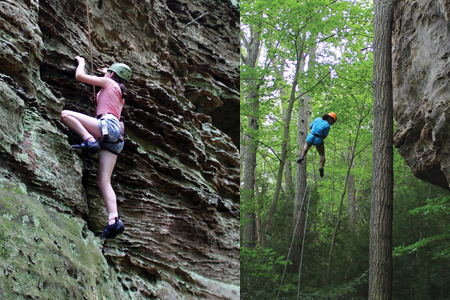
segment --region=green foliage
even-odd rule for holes
[[[373,58],[372,47],[372,1],[348,1],[244,0],[241,4],[241,36],[242,54],[246,56],[245,41],[250,42],[251,33],[260,28],[261,48],[256,69],[241,66],[241,134],[253,137],[257,146],[257,159],[256,176],[260,196],[247,196],[245,203],[241,202],[242,215],[260,211],[263,229],[275,190],[276,174],[280,161],[285,122],[282,112],[287,109],[294,82],[298,79],[298,85],[294,92],[296,98],[289,128],[289,145],[286,159],[291,165],[291,173],[294,179],[293,190],[288,190],[285,175],[270,234],[263,233],[264,245],[253,250],[241,248],[241,283],[242,299],[296,299],[299,280],[299,270],[295,263],[300,257],[300,253],[290,253],[291,244],[298,245],[303,242],[293,237],[294,225],[293,221],[296,161],[304,141],[297,141],[298,112],[301,106],[300,95],[307,90],[311,100],[311,120],[330,111],[337,112],[338,122],[333,125],[325,142],[326,159],[324,179],[317,176],[319,158],[313,146],[307,157],[308,183],[313,185],[303,257],[300,292],[301,299],[367,299],[368,285],[370,208],[371,204],[373,102],[371,87]],[[450,193],[413,177],[401,156],[394,150],[394,276],[394,299],[450,299],[450,221],[449,217]],[[354,149],[354,156],[350,174],[354,176],[356,205],[355,226],[350,223],[348,200],[349,186],[344,185],[350,165],[350,155]],[[335,246],[330,265],[329,261],[331,242],[336,225],[341,198],[343,200],[341,220],[338,227]],[[248,130],[249,115],[258,118],[258,130]],[[296,79],[293,74],[300,57],[307,58]],[[289,252],[293,264],[283,265]],[[251,104],[257,100],[259,111],[253,111]],[[256,98],[249,98],[250,92],[257,92]],[[250,220],[241,217],[241,225]],[[327,269],[329,265],[331,274],[327,279]]]
[[[443,229],[444,232],[427,237],[422,237],[413,244],[405,246],[406,245],[397,246],[394,250],[393,254],[400,257],[404,255],[411,254],[429,246],[434,248],[431,253],[433,259],[444,258],[448,258],[450,255],[450,251],[448,247],[450,244],[450,224]],[[424,224],[431,222],[438,219],[442,221],[442,217],[450,214],[449,206],[450,204],[450,195],[426,200],[426,204],[422,206],[413,208],[409,212],[410,214],[418,218],[429,221]],[[438,248],[437,246],[431,244],[438,244]]]
[[[274,250],[257,247],[252,249],[245,247],[241,247],[241,294],[243,299],[251,293],[255,292],[254,288],[264,283],[279,288],[284,291],[293,289],[293,286],[289,284],[285,284],[281,286],[278,285],[281,276],[278,271],[278,267],[282,267],[292,263],[286,260],[284,255],[279,256]]]
[[[450,292],[450,276],[448,252],[449,247],[448,234],[450,227],[450,221],[447,214],[442,208],[448,203],[449,192],[414,178],[409,172],[409,168],[398,162],[395,164],[394,219],[393,235],[394,247],[394,281],[393,285],[397,287],[394,291],[394,299],[448,299]],[[394,155],[394,161],[398,160]]]
[[[425,216],[429,218],[431,217],[435,217],[437,215],[449,215],[450,213],[450,196],[443,196],[445,197],[441,197],[433,199],[427,199],[426,203],[428,203],[426,205],[412,209],[410,212],[413,215],[423,214]]]

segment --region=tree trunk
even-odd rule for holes
[[[252,203],[254,197],[255,177],[257,145],[257,141],[254,137],[259,128],[258,124],[259,105],[258,86],[254,78],[248,81],[250,91],[247,100],[250,105],[249,115],[249,133],[246,137],[246,148],[244,160],[243,189],[242,198],[244,202],[248,203],[248,207],[252,207],[251,203]],[[255,247],[256,241],[256,216],[255,211],[248,210],[244,216],[247,221],[243,223],[243,244],[248,247],[251,248]],[[248,56],[243,58],[244,64],[251,68],[255,68],[259,53],[260,45],[260,28],[252,28],[251,43],[246,43]]]
[[[285,170],[284,174],[285,180],[285,184],[286,198],[287,202],[292,204],[293,185],[292,170],[291,163],[291,159],[286,159],[285,162]],[[287,112],[283,105],[282,109],[282,113],[283,123],[285,123],[286,125],[287,117]],[[287,145],[287,157],[289,158],[291,155],[290,145],[288,140]],[[284,93],[283,89],[280,93]]]
[[[256,220],[256,227],[257,245],[261,247],[262,247],[263,243],[262,229],[261,218],[261,209],[262,205],[258,184],[256,173],[256,167],[255,169],[255,192],[256,198],[257,200],[255,204]]]
[[[304,231],[304,227],[306,215],[306,204],[305,206],[306,199],[305,194],[307,186],[307,160],[305,156],[305,160],[300,164],[296,164],[296,184],[294,208],[293,221],[293,228],[297,227],[297,231],[294,233],[298,242],[293,245],[292,254],[293,268],[297,270],[299,268],[301,251],[303,246],[302,244]],[[301,154],[303,145],[304,145],[308,132],[310,120],[310,109],[309,102],[312,98],[305,94],[299,106],[298,119],[297,148],[296,154],[298,158]]]
[[[351,231],[355,231],[356,229],[356,194],[355,177],[352,173],[349,177],[348,188],[348,207],[349,223]]]
[[[373,156],[372,160],[373,168],[371,202],[370,239],[369,290],[368,300],[392,300],[392,284],[393,274],[392,251],[393,190],[393,110],[391,37],[392,33],[394,0],[374,0],[374,38],[373,42],[374,54],[373,79],[372,83],[374,104],[373,113],[374,118],[373,125]]]
[[[349,176],[348,183],[348,216],[349,220],[350,230],[354,232],[356,229],[356,191],[355,178],[354,174],[350,174]],[[352,164],[351,168],[353,171],[354,167],[354,164]],[[351,153],[350,155],[349,160],[351,160]]]

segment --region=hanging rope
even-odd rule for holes
[[[327,95],[326,102],[325,101],[324,111],[322,115],[325,115],[327,104],[331,88],[331,87],[333,83],[333,79],[331,71],[330,72],[330,79],[331,77],[330,81],[331,80],[329,88]]]
[[[281,289],[285,274],[287,266],[292,248],[293,242],[294,242],[295,234],[297,231],[297,229],[301,213],[306,195],[308,184],[307,185],[305,191],[300,209],[298,213],[298,217],[296,223],[296,225],[294,231],[293,237],[291,241],[288,253],[286,260],[286,264],[284,269],[281,281],[279,290],[277,296],[277,300],[278,300]]]
[[[356,0],[352,1],[354,2],[350,1],[349,14],[347,18],[346,19],[345,24],[343,29],[342,38],[340,39],[339,48],[339,49],[343,56],[345,48],[342,45],[344,38],[346,29],[351,13],[351,9],[354,4],[355,1],[356,3]],[[331,68],[330,72],[330,76],[331,80],[330,85],[327,96],[324,108],[323,116],[325,114],[327,105],[328,99],[332,85],[333,85],[333,75],[331,72],[332,69],[333,71],[333,68]]]
[[[305,221],[304,232],[303,237],[301,254],[300,261],[299,270],[298,281],[297,300],[299,299],[300,291],[301,274],[302,268],[302,264],[303,256],[305,241],[307,225],[307,221],[308,217],[310,202],[312,185],[310,183],[310,189],[308,201],[306,214]],[[314,158],[313,160],[313,165],[314,163]]]
[[[309,194],[306,213],[304,230],[302,243],[302,247],[300,259],[298,281],[297,300],[299,299],[300,293],[301,276],[303,256],[305,240],[307,227],[307,222],[309,210],[311,196],[312,186],[313,185],[309,184],[310,189]],[[308,187],[307,183],[305,190],[301,207],[299,211],[293,235],[286,260],[288,263],[292,247],[300,218],[301,213],[305,199]],[[343,50],[342,43],[345,34],[345,30],[347,26],[349,18],[351,14],[351,9],[355,2],[350,1],[349,15],[348,16],[345,23],[341,41],[339,46],[342,54],[345,49],[345,46]],[[330,73],[330,86],[328,91],[323,114],[325,114],[328,100],[331,88],[333,83],[333,79],[331,71],[334,68],[331,68]],[[280,292],[285,275],[287,266],[287,262],[286,264],[283,273],[280,285],[277,296],[277,300],[279,299]],[[312,163],[314,168],[315,153],[314,152]],[[310,176],[312,175],[310,172]]]
[[[301,206],[298,215],[295,227],[293,234],[293,237],[291,241],[288,253],[286,260],[286,264],[283,273],[281,281],[279,290],[277,296],[277,300],[278,300],[281,289],[285,274],[286,270],[293,244],[295,236],[299,222],[302,209],[305,202],[307,190],[308,190],[308,183],[307,183],[304,194]],[[300,286],[300,281],[301,269],[303,254],[304,244],[305,240],[307,220],[311,195],[312,186],[313,185],[309,184],[310,189],[308,199],[307,209],[305,221],[304,235],[303,236],[302,247],[300,264],[299,283],[299,288]],[[315,156],[315,153],[314,153],[312,163],[314,167]],[[310,177],[312,176],[312,172],[310,172]]]
[[[94,75],[93,61],[92,50],[91,34],[90,25],[89,8],[88,4],[88,0],[86,0],[86,8],[87,16],[88,28],[89,46],[90,53],[91,67],[91,74]],[[93,85],[93,94],[94,98],[96,94],[95,91],[95,85]]]

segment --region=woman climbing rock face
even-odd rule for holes
[[[97,178],[97,184],[102,194],[108,213],[108,221],[102,237],[109,238],[114,238],[124,231],[124,225],[120,219],[117,208],[116,195],[111,185],[110,179],[117,160],[117,156],[123,148],[124,143],[122,126],[119,121],[124,102],[127,96],[127,92],[124,83],[129,82],[131,75],[131,70],[127,65],[120,63],[114,64],[107,68],[97,70],[105,75],[100,77],[85,74],[85,58],[78,56],[74,58],[78,61],[75,75],[77,80],[81,82],[98,86],[102,88],[97,96],[97,118],[69,110],[63,110],[61,114],[61,120],[67,127],[83,139],[82,143],[78,145],[72,145],[72,149],[79,149],[91,153],[99,153],[99,162]]]
[[[303,161],[305,156],[311,147],[312,145],[316,146],[320,156],[320,169],[319,167],[320,176],[323,177],[324,175],[325,153],[324,140],[327,136],[330,130],[330,126],[334,124],[337,120],[337,115],[333,112],[328,113],[330,114],[325,115],[321,118],[314,119],[310,126],[311,131],[308,135],[306,141],[302,151],[302,154],[297,162],[299,164]]]

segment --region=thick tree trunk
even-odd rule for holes
[[[284,170],[285,184],[286,198],[287,202],[292,204],[293,186],[292,170],[291,163],[292,163],[291,159],[286,159],[285,162],[285,172]],[[285,108],[283,106],[282,111],[283,124],[284,122],[286,125],[287,117],[287,112]],[[287,157],[290,158],[291,156],[291,151],[289,141],[287,143]],[[283,89],[280,93],[284,93]]]
[[[373,131],[373,156],[372,160],[373,166],[371,204],[370,239],[369,293],[368,300],[392,300],[392,284],[393,274],[392,251],[393,190],[393,111],[391,33],[393,21],[394,0],[374,0],[374,40],[373,44],[374,52],[373,83],[372,81],[374,104],[373,114],[374,118]]]
[[[244,160],[243,189],[242,200],[247,203],[252,207],[250,204],[253,200],[254,197],[256,160],[257,146],[257,141],[254,137],[258,129],[259,99],[256,81],[253,79],[248,82],[250,90],[247,100],[250,105],[249,115],[249,135],[246,136],[246,148]],[[250,211],[249,209],[243,217],[248,220],[243,225],[243,244],[252,249],[256,243],[256,216],[255,211]],[[253,28],[252,32],[251,41],[247,46],[248,56],[243,58],[244,64],[251,68],[255,68],[259,53],[260,45],[259,37],[260,35],[260,28]]]
[[[299,268],[301,251],[303,246],[302,241],[303,241],[304,227],[306,215],[306,205],[304,204],[306,201],[305,193],[307,186],[307,161],[306,157],[302,164],[296,164],[296,184],[294,208],[293,221],[293,228],[297,227],[297,231],[294,233],[298,242],[293,245],[292,254],[293,267],[296,271]],[[301,154],[303,145],[304,145],[308,133],[310,118],[310,109],[309,102],[312,98],[305,94],[299,106],[298,119],[297,148],[296,154],[298,158]]]
[[[247,142],[248,144],[245,158],[244,167],[244,181],[242,197],[243,201],[249,203],[253,202],[255,181],[254,171],[256,168],[256,144],[254,144],[253,139],[247,137]],[[253,248],[255,247],[256,239],[256,216],[255,211],[247,211],[244,218],[248,220],[243,224],[243,234],[244,240],[243,242],[246,247]],[[256,126],[250,122],[249,126]]]

